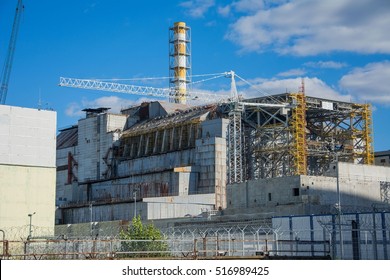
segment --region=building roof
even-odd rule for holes
[[[78,126],[76,125],[60,130],[60,132],[57,136],[57,149],[62,149],[70,147],[77,146],[78,142]]]
[[[185,104],[171,103],[160,101],[159,102],[159,103],[164,109],[167,113],[168,114],[172,114],[178,111],[182,111],[186,110],[190,108],[190,106]]]
[[[179,111],[175,110],[175,113],[150,119],[145,120],[138,123],[134,125],[125,131],[122,135],[126,137],[127,136],[131,136],[135,134],[139,135],[153,130],[160,129],[164,129],[173,126],[188,123],[206,120],[207,117],[210,112],[215,111],[216,107],[215,105],[206,105],[208,106],[192,107],[184,111]]]
[[[383,156],[390,156],[390,150],[386,150],[388,151],[379,151],[374,153],[375,158],[376,157]]]

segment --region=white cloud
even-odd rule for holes
[[[341,78],[339,83],[341,88],[361,102],[371,102],[386,105],[390,105],[390,61],[381,61],[383,62],[372,63],[360,68],[356,68],[346,75]]]
[[[315,62],[308,62],[304,64],[306,66],[316,68],[323,68],[334,69],[338,69],[346,67],[347,65],[346,63],[331,61],[319,61]]]
[[[226,5],[228,6],[218,7],[217,11],[218,13],[219,14],[224,17],[228,17],[230,15],[231,11],[231,5]]]
[[[190,0],[192,1],[187,1],[180,3],[180,6],[184,7],[189,15],[190,16],[194,18],[199,18],[204,17],[205,13],[212,7],[215,5],[215,0]]]
[[[142,97],[137,100],[131,100],[120,98],[116,96],[106,96],[102,97],[93,100],[83,99],[79,103],[73,102],[68,105],[65,112],[67,116],[74,117],[80,117],[84,116],[84,112],[82,112],[82,109],[89,108],[97,108],[101,107],[110,108],[110,112],[115,113],[119,113],[123,109],[143,102],[152,101],[152,99]]]
[[[250,13],[252,14],[258,11],[262,8],[263,8],[264,4],[262,0],[241,0],[239,1],[233,1],[232,3],[225,6],[219,6],[217,10],[218,14],[219,14],[224,17],[227,17],[231,15],[233,11],[235,11],[241,13]]]
[[[75,103],[77,102],[73,102],[69,104],[68,105],[65,111],[65,114],[70,117],[82,117],[83,115],[82,109],[80,105],[81,104]]]
[[[244,95],[244,97],[254,97],[261,96],[258,90],[262,92],[270,95],[291,92],[291,93],[298,92],[301,85],[302,78],[291,78],[287,79],[269,79],[271,80],[256,79],[260,83],[256,83],[252,80],[250,81],[253,87],[239,93]],[[307,77],[304,77],[305,89],[306,96],[320,97],[320,98],[337,100],[342,101],[351,101],[351,95],[343,95],[341,94],[321,80],[315,77],[311,78]]]
[[[250,13],[259,11],[260,9],[264,7],[265,4],[264,1],[258,0],[239,0],[241,1],[236,1],[231,4],[237,12],[246,12]]]
[[[290,69],[290,70],[277,74],[277,76],[284,77],[301,76],[305,74],[306,72],[305,70],[301,69]]]
[[[390,24],[390,0],[377,0],[374,5],[371,0],[343,0],[333,1],[293,0],[287,2],[283,1],[279,4],[266,5],[261,9],[255,7],[246,15],[242,16],[234,23],[230,27],[226,37],[240,46],[242,51],[261,51],[272,49],[283,54],[290,53],[301,56],[325,53],[332,51],[348,51],[360,53],[390,53],[390,34],[387,29]]]

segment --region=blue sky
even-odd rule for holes
[[[192,43],[192,74],[218,73],[232,70],[263,91],[271,94],[289,91],[297,91],[302,77],[305,78],[306,95],[363,103],[368,102],[373,104],[374,147],[376,151],[390,149],[389,133],[390,103],[390,0],[317,0],[277,0],[273,1],[251,0],[224,1],[216,0],[175,1],[75,0],[23,0],[25,7],[18,37],[6,104],[16,106],[37,108],[40,102],[43,108],[50,108],[58,111],[58,128],[74,124],[83,115],[80,110],[87,107],[105,106],[117,111],[121,108],[142,101],[146,97],[58,87],[59,76],[80,78],[119,79],[146,77],[168,77],[168,29],[177,21],[184,21],[191,27]],[[3,64],[8,45],[17,0],[0,0],[0,63]],[[203,89],[220,93],[228,91],[229,85],[228,79],[201,84]],[[151,80],[148,85],[158,87],[168,87],[168,80]],[[239,86],[238,90],[245,96],[253,96],[252,92]],[[139,80],[131,84],[142,84]]]

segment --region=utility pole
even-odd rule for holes
[[[136,218],[137,214],[136,202],[137,196],[137,192],[135,189],[133,192],[134,206],[134,218]]]
[[[36,215],[36,212],[31,213],[33,214],[28,214],[29,220],[29,234],[27,238],[27,240],[30,240],[32,237],[32,217],[35,213]]]
[[[90,210],[90,225],[91,239],[93,235],[93,212],[92,203],[91,201],[89,206]]]
[[[341,218],[342,211],[341,204],[340,182],[339,177],[340,177],[339,172],[339,168],[338,151],[335,151],[336,167],[336,185],[338,201],[336,205],[336,208],[338,212],[338,226],[339,230],[340,250],[340,258],[343,259],[344,257],[343,237],[342,233]]]

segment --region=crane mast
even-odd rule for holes
[[[13,58],[14,54],[17,36],[19,28],[22,11],[24,7],[22,1],[23,0],[18,0],[12,30],[11,36],[6,57],[5,62],[3,68],[1,79],[0,94],[0,104],[5,104],[6,98],[7,97],[8,85],[11,71]]]

